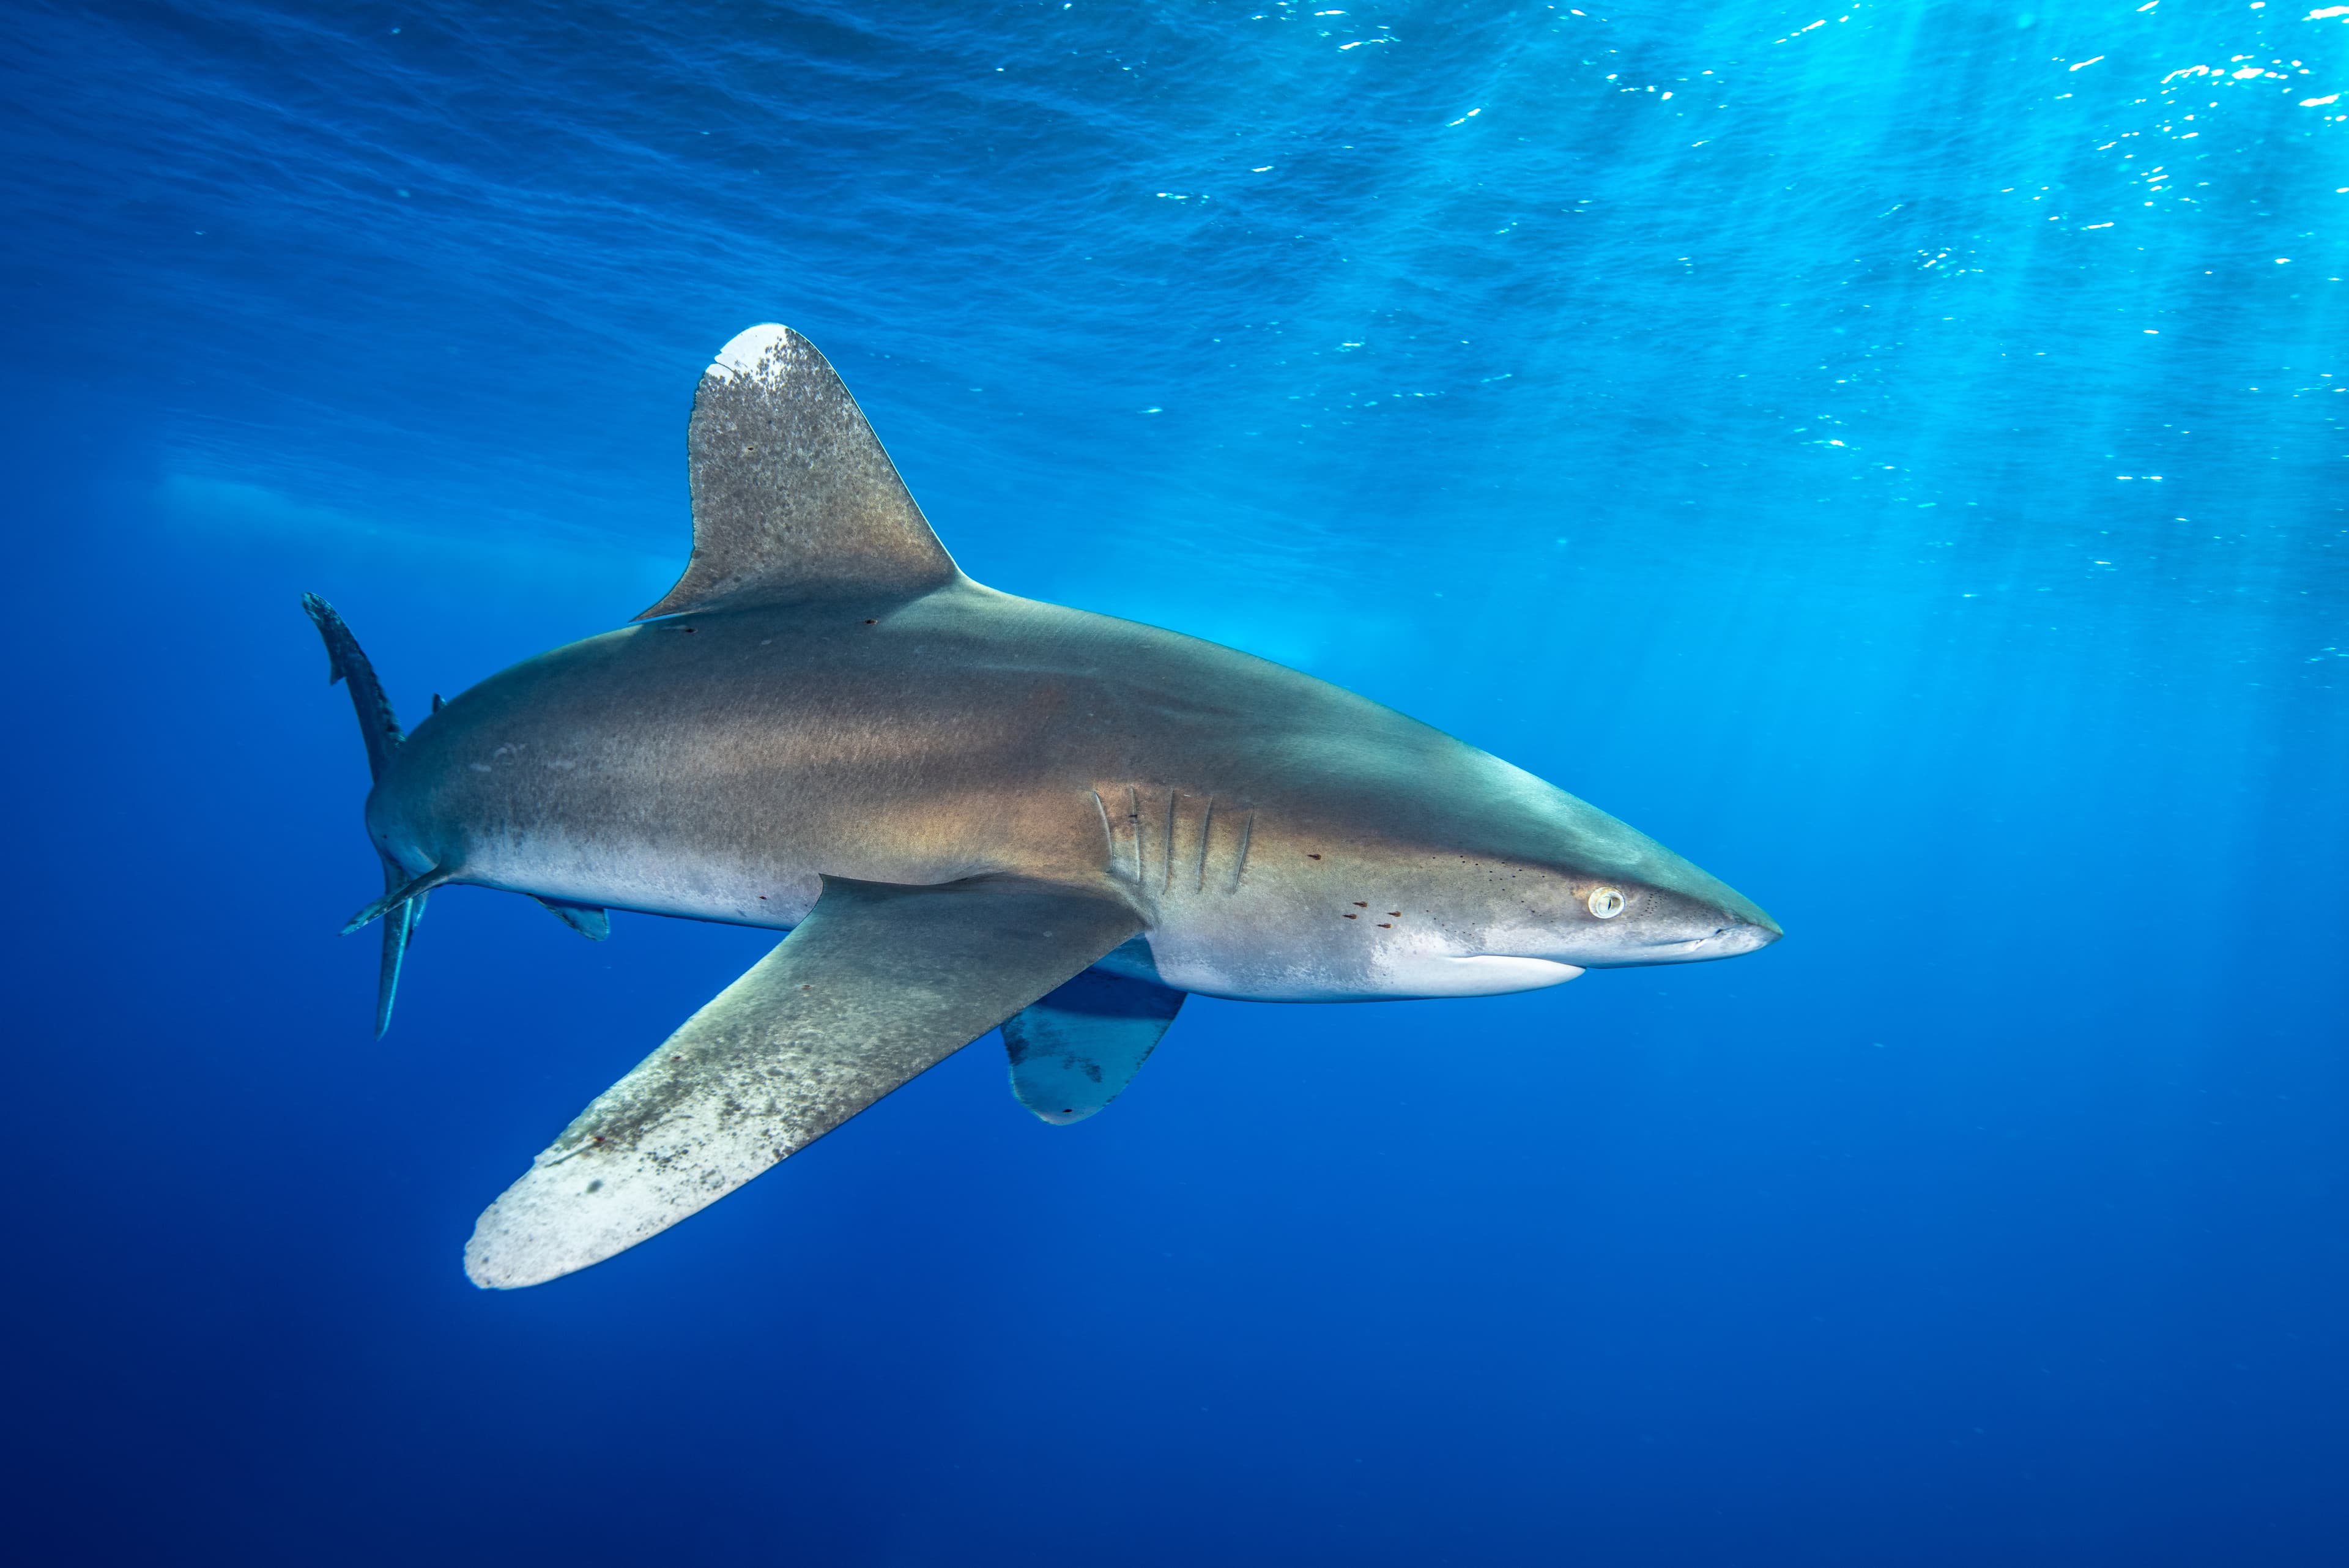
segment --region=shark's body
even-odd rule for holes
[[[791,937],[579,1118],[481,1221],[467,1266],[484,1285],[533,1283],[609,1256],[721,1195],[999,1023],[1020,1097],[1048,1121],[1078,1120],[1118,1093],[1190,992],[1266,1002],[1479,995],[1556,984],[1592,968],[1728,957],[1775,940],[1779,929],[1744,898],[1636,831],[1520,770],[1361,697],[1267,661],[1166,631],[996,593],[954,569],[829,366],[796,334],[762,327],[736,338],[705,376],[693,422],[696,555],[654,620],[533,659],[459,696],[401,743],[356,645],[323,605],[313,608],[359,705],[379,765],[367,823],[388,868],[386,998],[422,893],[452,880],[533,894],[593,936],[610,907],[793,930]]]

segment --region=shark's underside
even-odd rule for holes
[[[385,867],[386,893],[352,923],[385,922],[378,1031],[388,1018],[406,943],[431,888],[461,882],[531,894],[584,935],[604,937],[611,907],[770,927],[791,934],[573,1122],[480,1220],[465,1261],[482,1286],[533,1284],[610,1257],[738,1187],[988,1030],[1002,1027],[1018,1096],[1046,1121],[1077,1121],[1109,1102],[1143,1062],[1189,991],[1268,1002],[1478,995],[1557,983],[1590,968],[1729,957],[1775,940],[1779,929],[1743,897],[1603,812],[1444,733],[1299,672],[1177,634],[993,592],[956,569],[829,363],[794,332],[764,326],[738,336],[703,376],[690,423],[694,552],[680,583],[636,626],[539,656],[459,695],[404,738],[356,639],[323,599],[305,598],[357,711],[375,777],[367,822]]]

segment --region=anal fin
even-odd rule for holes
[[[1094,968],[1081,972],[1002,1024],[1014,1096],[1040,1119],[1061,1126],[1081,1120],[1099,1111],[1124,1089],[1171,1023],[1186,993],[1144,981]]]

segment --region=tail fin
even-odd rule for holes
[[[380,779],[404,736],[373,668],[341,617],[327,601],[312,592],[302,595],[302,607],[320,633],[329,658],[329,683],[347,682],[367,749],[372,778]]]
[[[379,1040],[388,1029],[406,949],[423,911],[424,896],[420,894],[399,906],[385,918],[378,978],[378,990],[374,1034]],[[386,857],[385,873],[388,888],[402,881],[398,868]]]
[[[391,706],[370,663],[343,619],[328,602],[314,593],[304,593],[301,605],[323,638],[329,660],[329,682],[347,682],[367,751],[372,778],[379,780],[404,738]],[[379,1038],[388,1027],[407,944],[422,914],[421,893],[386,911],[375,1033]],[[387,898],[409,884],[410,878],[389,857],[383,857]]]

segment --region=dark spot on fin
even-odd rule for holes
[[[436,692],[431,695],[430,711],[436,714],[441,711],[447,705],[445,701],[440,693]]]

